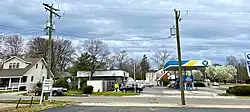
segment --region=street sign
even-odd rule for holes
[[[53,80],[51,79],[45,79],[43,83],[43,88],[42,88],[44,93],[50,92],[52,88],[53,82]]]
[[[246,65],[248,73],[249,79],[250,77],[250,53],[245,53],[246,63]]]
[[[40,101],[40,105],[41,105],[43,98],[44,95],[42,94],[46,93],[50,93],[50,102],[52,98],[52,92],[53,80],[51,79],[45,79],[43,82],[41,96]]]

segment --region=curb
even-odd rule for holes
[[[96,106],[113,107],[160,107],[158,108],[162,107],[166,107],[167,109],[167,107],[171,108],[176,107],[180,107],[197,108],[249,108],[250,110],[250,105],[209,105],[201,104],[203,105],[199,104],[190,104],[182,106],[183,105],[177,104],[150,104],[146,103],[148,104],[138,103],[83,103],[79,104],[75,104],[78,106]]]
[[[225,99],[236,99],[239,97],[231,96],[220,96],[216,95],[210,96],[197,96],[191,95],[193,96],[189,95],[186,95],[185,98],[199,98],[203,99],[201,98],[205,99],[210,98]],[[136,96],[121,96],[124,97],[160,97],[173,98],[177,98],[178,97],[179,99],[180,95],[168,95],[170,96],[163,95],[165,96],[157,95],[138,95]]]

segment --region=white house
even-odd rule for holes
[[[14,56],[8,59],[3,62],[2,68],[0,71],[0,87],[15,88],[19,90],[20,87],[26,87],[26,90],[34,90],[34,89],[36,85],[39,81],[43,81],[47,76],[47,71],[46,67],[47,65],[44,59],[42,58],[21,58]],[[53,76],[52,72],[51,73]]]

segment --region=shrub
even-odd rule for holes
[[[39,88],[43,87],[42,86],[42,82],[40,81],[35,85]]]
[[[225,91],[228,93],[233,94],[237,96],[250,96],[250,86],[233,86],[235,87],[231,87],[227,90]]]
[[[249,79],[245,81],[246,84],[250,84],[250,79]]]
[[[80,86],[82,90],[86,85],[87,87],[87,84],[88,78],[82,78],[80,82]]]
[[[66,78],[62,77],[58,77],[57,81],[56,79],[53,85],[55,87],[59,87],[68,88],[69,86],[68,87],[68,82]]]
[[[171,82],[167,79],[161,79],[161,81],[162,81],[164,86],[166,86]]]
[[[198,83],[194,83],[194,87],[205,87],[205,84],[200,82],[196,82]]]
[[[26,86],[23,86],[19,87],[19,90],[24,91],[26,90]]]
[[[83,94],[92,94],[93,90],[93,86],[87,86],[83,87]]]

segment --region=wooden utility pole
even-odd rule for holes
[[[47,60],[48,64],[47,62],[47,79],[50,79],[51,75],[50,72],[51,74],[50,70],[51,72],[51,65],[52,61],[51,63],[52,59],[51,61],[52,47],[52,31],[54,30],[53,23],[53,14],[60,19],[61,16],[54,11],[60,11],[60,10],[53,7],[53,4],[51,5],[43,3],[43,5],[46,7],[44,7],[46,11],[49,11],[49,23],[48,27],[46,22],[46,25],[45,30],[48,30],[49,39],[48,40],[48,54],[47,58],[48,56]]]
[[[182,72],[182,66],[181,53],[180,40],[179,27],[180,15],[180,11],[177,11],[175,8],[174,10],[175,14],[176,30],[176,37],[177,45],[178,61],[178,66],[179,64],[178,68],[178,72],[180,77],[180,81],[181,97],[181,104],[184,105],[185,105],[185,101],[184,88],[184,82]]]
[[[53,14],[60,19],[61,16],[54,11],[60,11],[59,9],[53,8],[53,4],[51,5],[43,3],[44,7],[46,11],[49,11],[49,26],[46,21],[45,30],[48,30],[49,37],[48,42],[48,51],[47,66],[47,79],[50,79],[51,75],[51,67],[52,59],[51,61],[52,57],[51,59],[52,49],[52,31],[55,30],[53,26]],[[45,94],[45,100],[48,100],[48,94]]]

